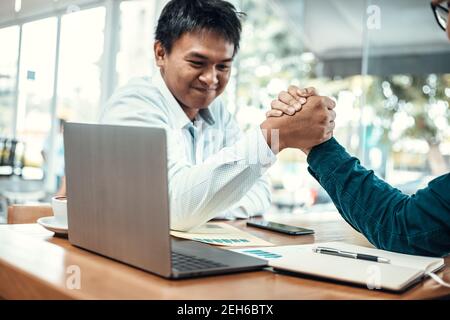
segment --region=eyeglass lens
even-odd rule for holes
[[[435,9],[437,19],[440,25],[445,29],[446,29],[447,25],[448,15],[448,11],[444,10],[442,7],[438,6],[436,6]]]

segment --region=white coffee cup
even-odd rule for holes
[[[52,206],[53,212],[56,222],[63,225],[67,225],[67,198],[64,196],[55,196],[53,197],[52,198]]]

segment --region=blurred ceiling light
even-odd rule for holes
[[[305,52],[301,54],[301,60],[307,63],[310,63],[314,61],[315,59],[315,55],[311,52]]]
[[[19,12],[21,10],[22,4],[22,0],[15,0],[15,12]]]

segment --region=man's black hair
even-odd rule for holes
[[[217,33],[234,45],[234,54],[238,52],[242,27],[240,19],[246,14],[236,11],[235,7],[229,2],[221,0],[170,0],[164,8],[159,18],[155,36],[155,40],[160,41],[165,50],[170,53],[174,42],[179,39],[182,35],[189,32],[208,31],[212,31]]]

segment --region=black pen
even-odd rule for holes
[[[371,255],[356,253],[345,251],[327,247],[315,247],[317,248],[313,248],[313,251],[317,253],[327,254],[332,255],[356,259],[372,261],[382,263],[390,263],[390,260],[386,258],[379,257]]]

